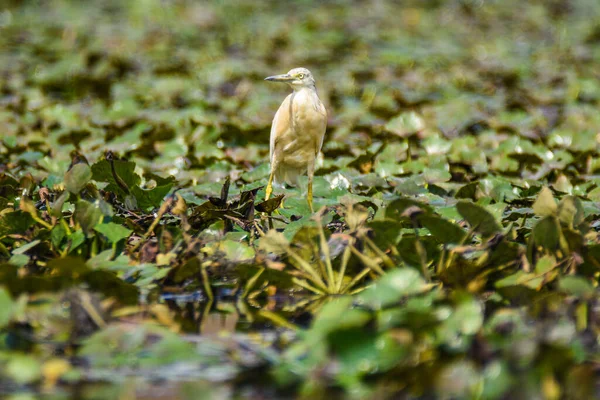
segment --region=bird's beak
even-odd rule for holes
[[[281,82],[286,82],[293,81],[295,78],[292,76],[288,74],[283,74],[279,75],[276,75],[265,78],[266,81]]]

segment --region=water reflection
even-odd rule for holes
[[[261,362],[256,356],[256,351],[263,346],[276,347],[279,340],[287,341],[296,329],[307,327],[312,319],[313,312],[322,305],[322,301],[306,296],[266,296],[249,300],[238,298],[229,291],[221,291],[211,300],[198,291],[190,293],[175,294],[169,293],[162,295],[161,299],[173,313],[174,320],[180,325],[182,334],[186,341],[200,344],[214,341],[221,344],[249,369],[261,368]],[[126,400],[165,399],[208,399],[253,398],[260,399],[279,398],[268,385],[262,386],[258,378],[252,378],[252,384],[241,387],[239,382],[234,384],[231,378],[240,371],[235,366],[223,364],[221,368],[192,365],[182,371],[175,365],[164,368],[119,371],[109,370],[87,376],[82,382],[71,385],[65,383],[54,389],[52,393],[16,392],[2,399],[15,400],[43,399],[56,400],[85,400],[108,399]]]
[[[179,294],[166,294],[161,297],[174,315],[175,320],[180,324],[182,332],[189,334],[206,335],[213,335],[221,333],[248,332],[261,332],[270,331],[280,327],[307,327],[312,317],[312,312],[322,304],[310,296],[273,295],[257,299],[242,299],[237,297],[229,291],[223,291],[210,300],[198,292]]]
[[[151,382],[141,378],[135,378],[121,384],[83,384],[64,389],[51,395],[47,394],[20,393],[6,397],[5,400],[32,400],[36,399],[45,400],[189,400],[204,399],[211,400],[234,398],[233,389],[230,385],[204,381],[157,381]]]

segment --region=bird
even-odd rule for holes
[[[322,147],[327,125],[327,112],[325,107],[318,96],[313,75],[308,69],[300,67],[292,69],[284,74],[265,77],[266,81],[287,83],[294,91],[286,97],[277,111],[272,122],[270,133],[270,173],[265,193],[265,200],[269,199],[272,193],[273,182],[296,185],[299,176],[307,173],[308,179],[307,200],[311,213],[313,213],[313,193],[312,186],[315,167],[315,161]]]

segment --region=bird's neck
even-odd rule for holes
[[[316,87],[313,85],[309,86],[305,86],[293,87],[294,92],[297,93],[304,91],[309,91],[316,94]]]
[[[311,85],[312,86],[303,86],[298,88],[294,88],[294,91],[291,95],[290,105],[290,109],[292,109],[292,105],[295,101],[299,101],[307,106],[310,105],[315,111],[319,111],[322,106],[322,103],[318,96],[315,86]]]

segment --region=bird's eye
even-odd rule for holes
[[[296,76],[300,79],[303,79],[304,78],[304,74],[302,73],[301,73]]]

